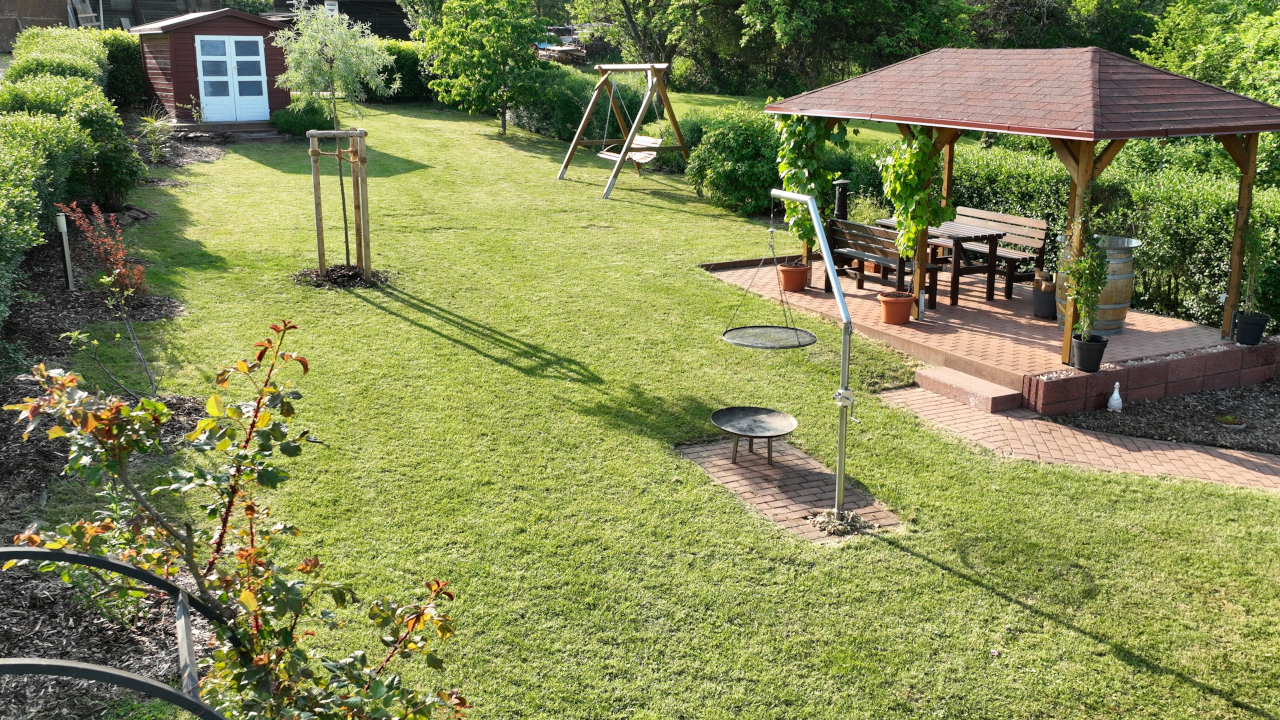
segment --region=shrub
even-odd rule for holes
[[[321,101],[313,96],[307,95],[297,100],[288,107],[277,111],[271,114],[271,124],[281,133],[297,136],[304,136],[308,130],[329,130],[333,128],[333,121],[328,117]]]
[[[222,7],[238,10],[253,15],[259,15],[271,11],[273,7],[272,0],[223,0]]]
[[[108,50],[101,40],[98,32],[91,29],[73,29],[62,26],[50,26],[46,27],[31,27],[22,32],[14,39],[13,58],[15,62],[24,56],[38,54],[71,56],[87,60],[98,66],[101,72],[105,73],[109,64]]]
[[[379,96],[370,88],[366,88],[367,95],[380,101],[395,102],[406,102],[429,101],[434,97],[427,84],[428,79],[424,74],[425,69],[422,63],[423,44],[419,42],[380,38],[376,41],[394,60],[388,71],[388,85],[393,85],[398,78],[399,87],[389,95]]]
[[[0,114],[0,153],[8,159],[11,155],[35,163],[30,187],[36,194],[40,207],[40,227],[46,231],[53,231],[53,204],[66,200],[84,190],[72,181],[73,177],[92,161],[93,150],[92,143],[88,135],[72,117],[60,118],[40,113],[34,114],[20,112]]]
[[[68,206],[60,203],[56,206],[64,212],[88,243],[107,277],[105,282],[119,291],[131,291],[139,295],[146,294],[145,270],[141,265],[127,262],[127,249],[124,243],[122,231],[113,215],[104,215],[96,204],[91,206],[92,217],[88,215],[73,202]]]
[[[90,60],[71,55],[48,53],[33,53],[14,59],[4,74],[7,82],[15,82],[30,77],[44,75],[72,78],[83,78],[101,86],[104,74],[102,68]]]
[[[97,32],[98,36],[107,51],[108,64],[104,88],[105,95],[119,107],[134,107],[146,101],[147,95],[145,80],[146,75],[143,63],[139,37],[118,28]]]
[[[74,176],[76,181],[83,182],[99,203],[111,211],[120,209],[128,193],[145,175],[145,165],[124,133],[122,122],[113,105],[98,87],[81,78],[60,78],[52,76],[38,76],[17,82],[0,84],[0,112],[41,112],[60,117],[72,116],[89,135],[94,144],[93,162]]]
[[[585,111],[599,77],[560,64],[546,64],[538,81],[539,92],[508,111],[510,122],[517,127],[564,141],[572,140]],[[621,137],[619,126],[612,114],[607,95],[602,92],[585,131],[586,139],[601,140],[607,124],[611,138]],[[614,76],[617,102],[625,109],[623,114],[638,112],[643,96],[643,84],[628,76]],[[651,107],[644,121],[656,119],[656,109]]]
[[[19,277],[19,266],[26,251],[40,242],[42,237],[39,227],[41,208],[40,198],[36,189],[39,184],[39,169],[42,159],[39,153],[33,149],[22,147],[0,147],[5,156],[5,162],[0,164],[0,323],[7,317]]]
[[[776,163],[779,143],[772,119],[760,111],[743,104],[721,107],[706,125],[701,143],[692,154],[686,172],[699,192],[707,192],[712,203],[743,215],[762,213],[769,209],[772,201],[768,191],[780,182]]]
[[[688,152],[692,153],[701,143],[709,116],[701,110],[695,108],[689,111],[685,116],[677,118]],[[682,153],[678,151],[659,152],[652,165],[655,170],[684,173],[688,164]],[[659,136],[663,144],[678,144],[673,130],[669,121],[663,120],[651,124],[645,129],[648,134]]]

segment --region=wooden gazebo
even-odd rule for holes
[[[1086,207],[1088,184],[1100,175],[1129,139],[1212,135],[1220,141],[1241,170],[1222,335],[1226,337],[1240,297],[1243,270],[1244,234],[1251,206],[1260,132],[1280,130],[1280,108],[1201,82],[1164,71],[1096,47],[1046,50],[985,50],[939,49],[867,74],[769,104],[766,113],[840,119],[856,119],[895,123],[904,135],[911,138],[911,125],[918,125],[946,158],[941,198],[950,203],[955,142],[964,129],[1044,137],[1049,141],[1071,176],[1067,223],[1073,254],[1082,251],[1084,239],[1074,218]],[[1069,362],[1070,334],[1075,321],[1075,303],[1068,303],[1062,360]],[[922,233],[917,250],[923,258],[927,239]],[[924,283],[918,277],[914,285],[918,294]],[[923,272],[924,263],[916,263],[917,272]]]

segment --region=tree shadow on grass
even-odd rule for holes
[[[1211,695],[1259,718],[1276,719],[1276,715],[1236,697],[1227,691],[1194,678],[1183,672],[1166,666],[1155,660],[1149,658],[1102,634],[1085,628],[1064,617],[1037,607],[1012,595],[974,573],[965,571],[910,547],[897,538],[882,534],[875,534],[875,539],[975,586],[1030,614],[1108,647],[1114,657],[1138,671],[1173,678],[1194,688],[1204,694]]]
[[[310,159],[306,142],[291,142],[280,144],[246,145],[231,146],[228,151],[255,163],[289,175],[311,175]],[[370,144],[367,150],[366,170],[370,178],[394,177],[432,168],[430,165],[377,150],[374,146],[377,141],[377,137],[370,137]],[[321,156],[320,169],[322,177],[336,176],[337,161],[331,156]],[[333,152],[333,141],[326,140],[321,142],[321,151]],[[351,175],[349,167],[344,166],[344,175],[349,186]]]
[[[377,298],[350,290],[344,291],[350,296],[416,327],[457,345],[491,361],[531,377],[558,379],[589,385],[596,385],[604,382],[595,372],[579,361],[510,335],[388,285],[375,289]]]
[[[593,401],[585,402],[571,398],[559,398],[560,404],[581,414],[598,420],[605,425],[668,443],[672,445],[717,437],[720,433],[710,422],[710,416],[714,408],[707,400],[689,394],[671,398],[661,397],[633,384],[617,388],[602,387],[599,397]]]

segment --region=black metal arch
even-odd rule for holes
[[[202,720],[227,720],[224,716],[198,699],[191,698],[179,691],[153,679],[118,669],[75,661],[32,658],[0,658],[0,676],[30,674],[54,676],[82,679],[105,683],[133,690],[174,705],[191,713]]]

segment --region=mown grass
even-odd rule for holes
[[[801,421],[794,441],[834,465],[838,332],[830,323],[802,317],[821,342],[802,351],[760,354],[720,341],[740,293],[697,269],[698,262],[760,256],[766,243],[765,225],[729,215],[697,199],[681,177],[623,175],[611,201],[599,200],[608,166],[585,152],[562,183],[554,179],[565,145],[517,131],[502,139],[491,120],[414,106],[377,106],[354,123],[369,130],[374,263],[395,275],[391,287],[328,292],[292,284],[290,274],[315,262],[308,160],[303,145],[235,146],[219,162],[166,172],[190,185],[142,190],[133,201],[161,215],[132,233],[156,291],[181,298],[188,313],[143,329],[166,393],[208,394],[215,366],[242,357],[274,317],[301,323],[298,346],[312,361],[300,418],[330,445],[291,463],[294,478],[271,497],[276,516],[306,531],[288,546],[290,556],[321,555],[332,577],[353,583],[363,597],[412,597],[426,577],[448,578],[458,592],[456,637],[443,676],[412,662],[399,667],[415,683],[460,687],[476,702],[476,718],[1092,718],[1115,715],[1158,718],[1272,717],[1279,713],[1277,544],[1280,498],[1262,492],[1006,461],[954,441],[875,399],[869,391],[910,381],[911,369],[901,357],[864,339],[854,342],[854,376],[861,393],[850,443],[850,473],[907,519],[906,530],[817,549],[780,532],[673,452],[673,444],[715,437],[708,412],[735,403],[786,409]],[[358,621],[320,639],[333,653],[377,646],[373,633]],[[336,203],[327,204],[329,260],[340,260]],[[777,305],[748,296],[746,320],[776,319]]]

